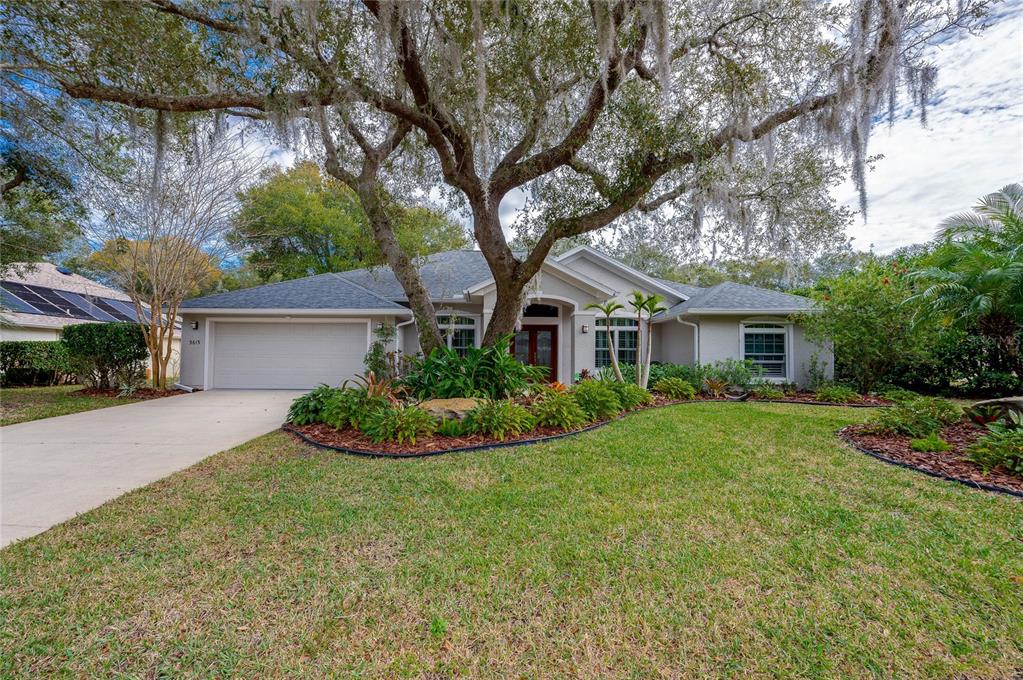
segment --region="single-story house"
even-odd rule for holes
[[[813,309],[807,298],[730,282],[702,288],[648,276],[590,247],[582,246],[547,260],[528,288],[520,327],[512,343],[516,357],[527,363],[549,366],[552,378],[567,384],[584,369],[591,372],[610,364],[608,333],[614,333],[619,361],[632,363],[648,332],[652,334],[653,360],[678,364],[708,363],[724,359],[752,359],[775,381],[806,384],[808,367],[813,357],[830,373],[833,362],[830,350],[810,343],[791,315]],[[388,267],[379,267],[312,276],[188,300],[181,307],[182,327],[181,383],[197,388],[310,388],[321,382],[333,385],[364,371],[363,360],[377,327],[386,324],[398,328],[392,348],[413,356],[419,352],[418,336],[404,291]],[[435,304],[449,346],[457,350],[479,345],[496,299],[495,285],[481,251],[459,249],[425,257],[419,270]],[[633,290],[662,295],[668,310],[657,315],[648,326],[640,329],[629,307],[616,313],[609,329],[604,318],[586,305],[616,299],[624,304]]]
[[[41,262],[30,265],[15,265],[0,283],[0,340],[58,341],[60,333],[65,326],[83,323],[138,322],[136,309],[127,294],[50,263]],[[180,351],[180,333],[176,329],[173,342],[172,366],[177,367]],[[149,310],[143,310],[144,315],[149,319]]]

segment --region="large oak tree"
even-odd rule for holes
[[[8,73],[32,74],[75,97],[164,112],[189,113],[215,111],[274,122],[283,135],[317,139],[327,170],[358,193],[377,242],[408,295],[425,351],[441,343],[434,311],[411,258],[399,247],[385,201],[414,185],[421,191],[444,183],[471,214],[474,234],[497,283],[497,302],[483,341],[490,342],[517,323],[523,291],[557,241],[598,230],[633,210],[658,211],[682,202],[698,216],[710,206],[741,217],[741,193],[731,183],[731,164],[739,150],[754,145],[770,159],[776,135],[784,128],[821,147],[843,151],[861,190],[869,129],[886,106],[893,115],[902,91],[924,109],[936,74],[921,58],[924,49],[948,31],[977,27],[989,3],[985,0],[854,0],[849,3],[736,0],[718,3],[646,0],[532,2],[354,1],[148,0],[132,4],[68,5],[56,1],[4,4],[5,42],[13,60]],[[509,246],[499,217],[503,199],[520,189],[530,196],[530,211],[543,223],[528,253],[516,254]]]

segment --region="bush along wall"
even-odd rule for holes
[[[0,345],[0,384],[6,387],[19,386],[44,386],[60,384],[68,381],[72,378],[73,371],[67,347],[62,342],[46,341],[2,341]]]
[[[68,326],[63,329],[61,342],[66,346],[72,368],[78,380],[87,386],[106,389],[136,385],[144,379],[146,361],[149,355],[142,330],[138,325],[129,323],[90,323]]]

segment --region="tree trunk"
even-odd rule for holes
[[[646,343],[646,350],[644,360],[644,371],[642,384],[640,386],[646,390],[648,386],[652,354],[652,324],[649,318],[647,322]]]
[[[436,312],[431,298],[412,259],[404,252],[397,240],[385,203],[381,197],[384,190],[374,175],[365,173],[356,181],[342,172],[337,164],[328,160],[326,166],[328,173],[354,190],[358,196],[369,221],[376,242],[405,293],[416,324],[421,351],[427,356],[436,348],[446,346],[436,320]]]
[[[606,317],[608,343],[611,362],[614,374],[618,382],[625,383],[624,378],[619,365],[614,338],[615,333],[612,324],[612,317],[608,314]]]

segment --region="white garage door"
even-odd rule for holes
[[[363,360],[367,350],[367,322],[329,323],[254,323],[216,322],[214,327],[212,387],[222,388],[275,389],[307,389],[323,382],[336,387],[340,382],[364,371]]]

